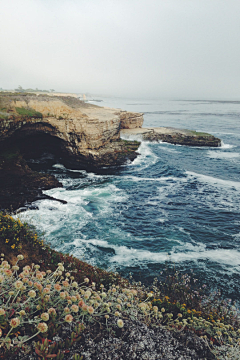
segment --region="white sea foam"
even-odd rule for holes
[[[81,246],[81,243],[84,243],[86,247],[97,248],[99,247],[114,250],[115,254],[111,256],[110,262],[118,265],[127,266],[134,266],[146,263],[162,263],[168,260],[170,260],[177,263],[187,261],[209,260],[216,263],[229,266],[240,266],[240,252],[233,249],[229,250],[223,249],[214,249],[208,250],[204,244],[200,244],[196,246],[186,242],[184,246],[184,251],[177,251],[177,248],[170,252],[152,252],[148,250],[144,250],[115,245],[116,244],[111,244],[104,240],[92,239],[88,240],[84,239],[76,239],[74,242],[75,246]],[[240,271],[239,267],[238,271]]]
[[[190,176],[189,177],[195,178],[202,182],[207,183],[213,186],[227,187],[234,188],[237,190],[240,190],[240,182],[228,180],[225,180],[197,173],[188,171],[186,171],[186,174]]]
[[[139,168],[142,170],[151,166],[155,164],[158,160],[158,156],[152,152],[150,148],[146,142],[142,142],[139,148],[138,147],[138,152],[141,154],[130,164],[128,165],[133,166],[141,167]]]
[[[217,151],[209,150],[207,154],[208,156],[208,157],[212,158],[221,159],[225,159],[229,160],[234,159],[240,157],[240,154],[235,152],[227,152]]]
[[[219,148],[224,149],[230,149],[235,147],[236,146],[229,144],[225,144],[222,140],[221,142],[221,147]]]
[[[171,176],[165,176],[158,178],[148,178],[144,177],[130,176],[124,176],[125,179],[128,180],[137,182],[142,181],[160,182],[166,182],[170,181],[171,182],[178,181],[179,179],[179,178]]]
[[[66,170],[65,166],[61,164],[57,163],[51,166],[54,168],[61,169],[62,170]]]

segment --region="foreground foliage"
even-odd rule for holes
[[[138,320],[152,326],[163,326],[169,330],[175,332],[191,331],[203,338],[218,359],[239,359],[239,341],[240,335],[238,310],[229,302],[220,300],[218,292],[207,297],[204,287],[197,286],[197,280],[188,275],[174,272],[165,277],[161,282],[155,279],[151,288],[146,288],[139,283],[129,282],[118,275],[95,268],[70,256],[58,253],[48,247],[45,243],[30,226],[19,221],[8,215],[0,213],[0,240],[1,250],[0,281],[0,358],[5,359],[23,358],[29,354],[35,354],[36,359],[81,359],[81,355],[76,350],[86,328],[96,334],[96,330],[117,334],[123,330],[126,320],[131,319]],[[17,255],[21,251],[22,255]]]

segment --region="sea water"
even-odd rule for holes
[[[63,183],[63,188],[52,189],[44,193],[59,199],[67,200],[67,205],[49,200],[35,201],[38,210],[29,210],[19,215],[23,219],[35,225],[39,231],[44,232],[45,239],[56,249],[65,253],[69,253],[93,265],[117,271],[126,276],[132,272],[137,279],[148,280],[158,275],[167,263],[182,271],[193,271],[201,283],[205,283],[208,287],[221,289],[226,296],[238,299],[240,284],[240,101],[166,101],[155,99],[148,100],[116,98],[102,98],[101,106],[106,106],[144,113],[144,126],[166,126],[189,129],[211,133],[222,140],[222,146],[218,148],[181,146],[164,143],[142,142],[138,151],[140,155],[132,162],[115,169],[104,169],[99,173],[68,169],[58,162],[50,166],[46,165],[47,156],[38,165],[54,175]]]

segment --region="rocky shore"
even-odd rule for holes
[[[191,146],[202,146],[217,147],[221,146],[221,140],[208,133],[203,133],[185,129],[180,129],[168,127],[158,127],[154,128],[150,127],[146,128],[125,129],[121,130],[121,134],[124,138],[128,138],[135,137],[139,139],[150,141],[155,141],[159,142],[160,141],[175,144]]]

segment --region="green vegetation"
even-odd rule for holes
[[[16,111],[18,114],[27,118],[41,118],[43,117],[42,113],[39,112],[33,109],[28,109],[24,108],[16,107]]]
[[[212,135],[208,133],[203,132],[199,132],[191,130],[188,130],[193,134],[191,135],[200,136],[207,136],[207,137],[211,136],[212,138]]]
[[[97,333],[123,336],[125,319],[135,319],[145,323],[149,326],[163,326],[170,331],[181,332],[190,331],[203,338],[213,353],[217,355],[217,359],[239,359],[240,318],[236,308],[227,301],[222,301],[218,294],[206,295],[204,286],[197,285],[197,280],[188,275],[170,270],[161,282],[156,278],[151,287],[146,288],[140,283],[130,282],[116,274],[93,267],[71,256],[62,254],[51,249],[33,227],[4,213],[0,213],[0,245],[1,249],[0,276],[0,359],[23,359],[27,355],[37,356],[37,359],[69,359],[69,351],[71,351],[71,359],[80,360],[81,356],[77,350],[85,331],[93,335]],[[54,340],[56,336],[60,337],[58,341]]]

